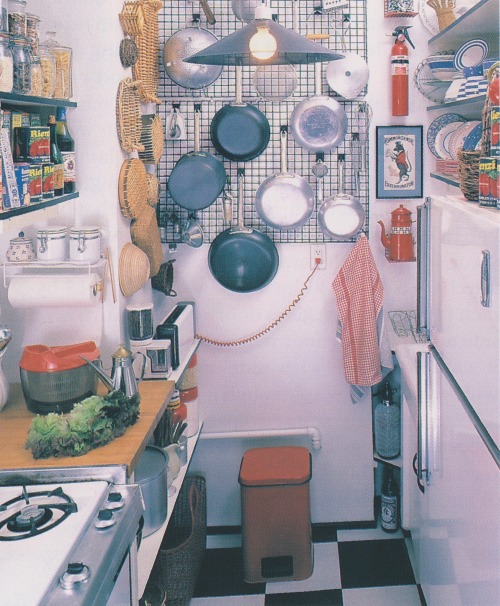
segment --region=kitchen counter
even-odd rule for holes
[[[82,456],[39,459],[34,459],[30,450],[25,449],[25,443],[29,427],[35,415],[27,409],[20,384],[10,385],[10,394],[7,404],[0,413],[0,470],[101,466],[115,465],[124,467],[128,478],[132,474],[136,465],[164,411],[175,386],[174,381],[162,380],[143,381],[139,384],[140,402],[140,417],[134,425],[128,428],[124,435],[101,447],[97,448]]]

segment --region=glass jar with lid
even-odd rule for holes
[[[55,38],[56,32],[46,32],[47,39],[41,44],[52,53],[55,59],[56,71],[56,79],[54,97],[59,98],[68,99],[72,97],[72,49],[59,44]]]
[[[30,55],[31,47],[26,37],[22,36],[11,36],[12,45],[13,67],[13,87],[12,91],[19,94],[29,95],[31,90],[31,68]]]
[[[42,90],[43,80],[41,62],[39,57],[31,52],[30,58],[31,74],[31,83],[30,96],[42,96]]]
[[[17,35],[26,36],[26,0],[9,0],[8,7],[8,22],[9,32],[13,35]]]
[[[42,86],[41,97],[53,98],[54,94],[56,82],[56,66],[55,57],[49,49],[42,45],[39,46],[39,55],[41,64],[42,78]]]
[[[13,88],[13,59],[10,44],[10,38],[7,32],[0,32],[0,92],[11,92]]]
[[[32,49],[34,55],[38,55],[39,49],[39,26],[41,19],[37,15],[31,14],[26,14],[26,36],[30,42]]]
[[[8,0],[1,0],[1,5],[0,24],[0,28],[2,32],[8,32]]]

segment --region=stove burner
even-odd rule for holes
[[[29,493],[24,486],[20,495],[0,505],[0,541],[9,541],[23,539],[38,535],[57,526],[72,513],[77,512],[77,507],[73,500],[59,487],[54,490]],[[7,515],[3,516],[4,511]]]

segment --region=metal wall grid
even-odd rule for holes
[[[192,14],[201,14],[201,26],[212,32],[220,39],[244,25],[236,19],[231,9],[231,0],[213,0],[209,3],[216,17],[216,24],[209,26],[196,0],[165,2],[159,14],[160,52],[159,96],[164,102],[158,106],[158,112],[165,125],[172,110],[172,103],[178,103],[186,124],[187,136],[185,140],[167,140],[157,173],[161,183],[162,193],[157,209],[163,242],[176,243],[181,242],[178,226],[188,219],[188,212],[175,204],[168,194],[167,185],[168,176],[179,158],[193,149],[194,135],[194,103],[201,103],[201,149],[216,155],[223,161],[235,201],[236,214],[237,168],[245,168],[244,220],[246,225],[260,230],[276,242],[297,243],[328,242],[317,222],[316,211],[303,228],[292,231],[278,231],[267,226],[256,213],[253,202],[257,188],[266,177],[280,171],[280,126],[288,124],[290,114],[298,102],[314,94],[314,65],[295,66],[299,76],[297,87],[292,97],[284,101],[271,102],[261,99],[252,87],[254,67],[243,67],[243,98],[259,107],[268,118],[271,129],[271,139],[268,147],[262,155],[250,162],[236,163],[218,156],[210,140],[209,127],[215,113],[235,97],[235,69],[225,66],[220,78],[206,89],[193,91],[182,88],[172,82],[163,69],[163,43],[176,31],[192,24]],[[299,32],[304,35],[310,33],[328,33],[331,37],[322,43],[338,51],[354,52],[366,59],[366,0],[350,0],[348,9],[327,13],[317,10],[321,4],[320,0],[279,1],[271,0],[270,5],[280,24],[293,29],[293,4],[299,8]],[[325,197],[338,191],[337,154],[345,154],[345,188],[348,193],[355,193],[355,169],[360,163],[359,155],[357,115],[363,100],[343,101],[329,87],[325,79],[323,63],[322,94],[337,98],[346,112],[349,122],[348,132],[343,143],[333,151],[325,153],[325,163],[329,170],[323,181]],[[312,172],[317,157],[303,149],[289,135],[288,148],[288,169],[308,179],[314,190],[317,184]],[[206,242],[210,242],[228,226],[223,221],[222,206],[220,200],[196,214],[203,227]],[[358,195],[366,213],[366,220],[363,232],[368,234],[369,216],[368,194],[369,174],[368,168],[361,173]]]

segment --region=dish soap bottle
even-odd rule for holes
[[[400,408],[392,400],[392,390],[388,381],[384,386],[384,393],[382,401],[377,404],[374,411],[375,447],[376,451],[380,456],[388,459],[393,458],[398,456],[400,452]]]
[[[381,493],[381,526],[384,531],[389,532],[395,532],[398,528],[398,487],[393,474],[393,469],[389,466],[385,466]]]

